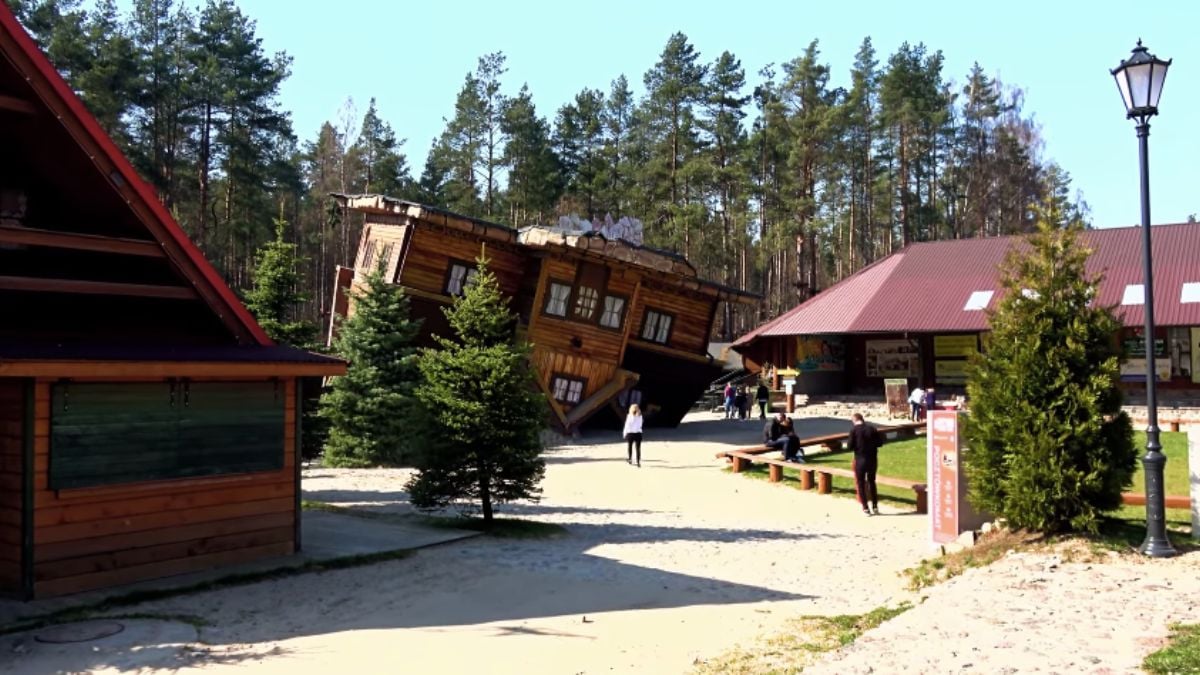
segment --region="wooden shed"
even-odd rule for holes
[[[422,319],[422,337],[452,334],[442,311],[469,282],[478,257],[485,246],[491,269],[519,318],[519,330],[533,346],[532,359],[538,382],[549,400],[555,426],[569,432],[587,423],[610,426],[621,421],[626,403],[639,400],[650,425],[675,426],[711,382],[723,373],[723,366],[708,354],[708,342],[720,302],[756,303],[759,296],[699,278],[693,266],[681,256],[593,233],[575,234],[535,227],[518,230],[437,208],[378,195],[336,195],[342,205],[366,216],[354,270],[339,269],[333,304],[336,316],[350,310],[346,292],[369,271],[382,266],[387,280],[403,287],[410,299],[413,316]]]
[[[341,361],[272,343],[20,27],[7,6],[0,3],[0,593],[23,598],[49,597],[291,553],[300,547],[299,472],[300,401],[304,380],[345,372]]]

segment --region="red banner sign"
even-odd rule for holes
[[[927,412],[929,461],[928,472],[929,479],[928,492],[932,538],[935,543],[946,543],[956,540],[960,533],[960,487],[961,467],[958,411],[931,410]]]

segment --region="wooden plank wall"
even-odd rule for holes
[[[49,597],[293,553],[296,520],[295,471],[295,380],[287,381],[283,469],[277,471],[198,479],[187,479],[61,491],[48,490],[49,432],[51,414],[50,382],[38,381],[35,392],[36,414],[34,497],[34,597]]]
[[[0,380],[0,593],[14,594],[20,591],[21,572],[22,472],[24,405],[24,386],[21,380]]]
[[[403,285],[431,293],[444,294],[446,281],[451,259],[472,263],[481,254],[481,242],[477,239],[455,231],[447,231],[431,226],[418,224],[414,230],[398,281]],[[489,268],[495,275],[502,291],[511,297],[517,293],[527,264],[527,257],[518,252],[504,247],[500,244],[487,242],[486,255],[490,261]],[[376,231],[376,226],[372,225],[372,232]]]
[[[637,305],[634,309],[635,326],[630,339],[639,340],[647,308],[660,310],[672,315],[673,319],[667,346],[694,354],[706,355],[709,338],[708,332],[710,315],[717,300],[679,289],[666,289],[654,286],[643,285],[640,291]]]
[[[542,314],[542,307],[534,307],[537,317],[528,338],[534,346],[534,361],[542,384],[549,391],[550,379],[555,372],[585,378],[587,382],[583,398],[590,396],[610,381],[620,360],[624,342],[624,330],[608,329],[592,324]],[[568,285],[574,285],[576,266],[574,261],[549,258],[542,263],[547,267],[548,281],[555,281]],[[631,303],[637,283],[633,278],[622,278],[614,269],[609,279],[607,292],[624,295]],[[571,344],[576,337],[581,345],[577,348]],[[632,315],[627,307],[625,320],[629,321]]]

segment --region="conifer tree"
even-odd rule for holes
[[[354,310],[342,325],[333,346],[337,355],[349,361],[348,373],[335,379],[330,390],[321,398],[321,414],[331,425],[324,459],[329,466],[347,467],[404,466],[410,461],[414,409],[412,392],[418,376],[415,349],[412,345],[420,322],[409,318],[409,301],[400,287],[386,282],[380,269],[367,276],[364,290],[354,295]]]
[[[528,345],[513,343],[515,320],[484,257],[479,257],[476,278],[445,312],[456,338],[436,337],[440,348],[423,351],[419,360],[422,382],[416,392],[424,428],[422,449],[416,456],[417,473],[407,486],[413,504],[422,509],[438,509],[456,503],[469,512],[477,506],[487,524],[493,520],[494,504],[520,499],[538,499],[545,468],[540,437],[548,415],[545,400],[534,384],[530,371]]]
[[[1094,305],[1099,279],[1084,272],[1089,253],[1078,240],[1082,227],[1077,221],[1064,223],[1057,210],[1043,211],[1038,230],[1028,241],[1028,247],[1014,251],[1006,261],[1002,300],[990,317],[991,333],[986,353],[971,364],[967,388],[972,410],[965,423],[969,447],[965,459],[972,505],[1007,519],[1013,526],[1044,532],[1074,531],[1096,532],[1102,513],[1120,506],[1122,490],[1130,484],[1136,457],[1130,419],[1121,409],[1121,394],[1118,386],[1120,353],[1112,338],[1120,326],[1109,307]]]
[[[302,262],[298,256],[296,245],[285,241],[284,234],[287,223],[281,216],[276,222],[276,238],[260,248],[254,278],[254,286],[246,295],[246,305],[260,325],[272,340],[292,346],[305,347],[312,343],[316,333],[316,326],[310,322],[297,318],[298,310],[308,298],[300,291],[300,266]]]

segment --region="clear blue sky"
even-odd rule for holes
[[[945,76],[960,84],[975,60],[989,73],[1026,90],[1025,112],[1041,124],[1045,154],[1068,170],[1091,209],[1098,228],[1139,223],[1137,144],[1109,70],[1127,56],[1139,36],[1158,57],[1173,58],[1158,116],[1152,122],[1150,145],[1153,222],[1179,222],[1200,211],[1200,200],[1192,197],[1200,148],[1200,124],[1193,115],[1200,109],[1200,3],[1166,0],[1156,3],[1022,1],[998,2],[668,2],[613,0],[603,2],[435,0],[420,2],[345,0],[329,3],[239,0],[243,11],[256,20],[267,51],[285,50],[294,57],[293,74],[283,88],[282,100],[302,141],[312,140],[323,120],[336,120],[346,99],[353,98],[360,116],[374,95],[381,113],[403,139],[415,174],[419,173],[431,140],[440,133],[464,78],[484,52],[503,51],[508,57],[505,91],[511,95],[527,82],[540,114],[548,119],[583,86],[607,91],[611,80],[624,73],[640,96],[643,74],[655,63],[668,37],[677,30],[686,33],[706,63],[728,49],[743,61],[750,91],[763,64],[785,62],[799,55],[812,38],[819,39],[824,60],[833,68],[833,85],[845,85],[857,46],[870,35],[882,63],[902,41],[922,42],[946,55]]]

